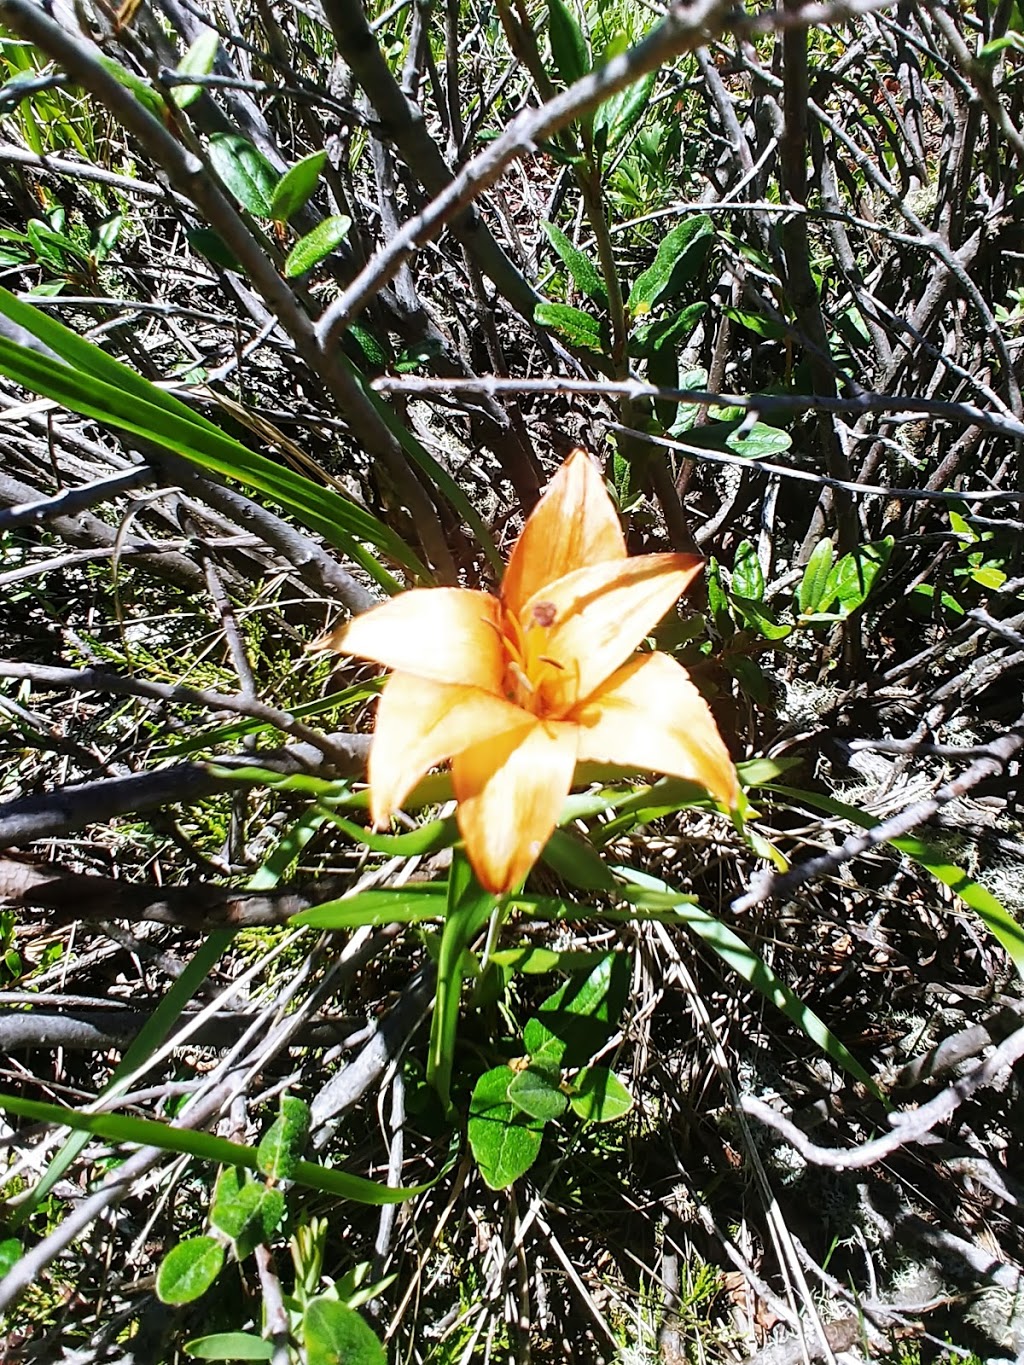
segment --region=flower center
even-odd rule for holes
[[[565,666],[548,651],[549,635],[556,622],[557,612],[554,603],[542,601],[535,604],[525,622],[507,610],[503,613],[501,634],[506,658],[502,690],[506,699],[541,718],[557,716],[564,708],[560,703],[560,695],[563,691],[560,681],[565,675]]]

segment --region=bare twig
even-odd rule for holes
[[[1013,1067],[1024,1054],[1024,1028],[1020,1028],[996,1048],[990,1057],[918,1109],[890,1114],[889,1121],[897,1130],[851,1149],[823,1147],[811,1142],[797,1126],[756,1097],[743,1097],[742,1104],[744,1111],[781,1134],[809,1161],[838,1171],[864,1168],[876,1164],[904,1146],[919,1141],[945,1120],[963,1103],[980,1089],[991,1084],[1006,1070]]]

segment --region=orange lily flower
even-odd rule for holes
[[[554,830],[579,761],[598,761],[695,780],[731,808],[737,803],[736,772],[708,707],[680,665],[667,654],[634,652],[695,577],[702,561],[687,553],[628,556],[618,517],[599,473],[582,449],[570,454],[529,517],[511,555],[499,595],[459,588],[414,589],[398,595],[317,642],[394,669],[380,698],[369,762],[370,809],[375,825],[384,826],[417,782],[432,768],[450,758],[459,829],[477,879],[492,894],[508,892],[522,882]]]

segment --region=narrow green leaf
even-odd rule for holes
[[[836,603],[839,616],[844,619],[864,604],[876,580],[888,564],[894,545],[894,538],[890,536],[880,541],[865,543],[840,559],[830,571],[818,610],[826,612]]]
[[[190,46],[178,65],[177,75],[205,76],[211,74],[216,61],[219,45],[219,36],[213,29],[203,29]],[[187,83],[175,84],[171,87],[174,100],[179,109],[184,109],[191,105],[203,92],[203,86]]]
[[[64,326],[0,288],[0,310],[67,361],[63,366],[29,348],[0,337],[0,372],[84,415],[139,434],[199,464],[263,491],[362,565],[389,592],[397,591],[397,583],[358,541],[365,539],[427,583],[431,580],[428,572],[400,538],[376,518],[337,493],[252,452],[169,393],[152,384]]]
[[[553,223],[544,221],[541,225],[557,254],[565,265],[578,288],[602,308],[608,308],[608,298],[606,289],[598,269],[586,254],[573,245],[564,232]]]
[[[275,221],[286,222],[307,203],[315,191],[326,160],[326,151],[321,150],[309,154],[291,166],[274,187],[270,203],[271,216]]]
[[[504,561],[484,520],[457,480],[443,465],[432,456],[405,423],[401,422],[394,410],[342,353],[339,357],[339,363],[346,367],[378,414],[417,468],[442,495],[470,529],[499,580],[504,567]]]
[[[280,179],[279,173],[255,146],[240,134],[223,132],[210,136],[208,147],[208,155],[213,168],[227,189],[244,208],[258,218],[271,218],[271,203],[275,188]]]
[[[574,346],[604,354],[607,350],[607,329],[599,321],[580,309],[565,304],[541,302],[535,305],[534,320],[540,325],[556,332]]]
[[[162,97],[147,80],[140,77],[112,58],[102,54],[96,59],[106,72],[132,93],[137,100],[156,118],[163,121],[167,113],[167,105]]]
[[[638,81],[604,101],[598,108],[594,116],[595,141],[603,132],[606,151],[612,153],[634,128],[649,103],[657,78],[657,71],[652,71]]]
[[[161,1122],[108,1113],[85,1113],[0,1092],[0,1109],[36,1121],[86,1132],[111,1142],[158,1146],[165,1151],[193,1155],[215,1163],[225,1163],[249,1169],[256,1169],[256,1154],[253,1149],[204,1132],[175,1127]],[[296,1183],[372,1206],[403,1202],[425,1191],[433,1182],[417,1187],[387,1187],[363,1178],[305,1161],[297,1163],[294,1175]]]
[[[801,614],[809,614],[818,611],[825,596],[829,576],[834,563],[834,551],[831,539],[825,537],[816,545],[807,562],[803,576],[797,590],[797,603]]]
[[[284,274],[289,279],[302,275],[316,266],[344,241],[351,229],[351,218],[344,215],[335,215],[324,219],[292,247],[285,261]]]
[[[698,215],[685,220],[674,228],[662,239],[653,264],[637,278],[629,295],[628,309],[635,318],[648,313],[660,302],[676,296],[686,284],[693,279],[702,265],[714,238],[714,228],[709,215]]]
[[[447,914],[442,934],[437,973],[437,987],[428,1057],[427,1080],[436,1090],[444,1106],[448,1108],[463,974],[462,964],[464,951],[494,911],[497,899],[478,884],[463,851],[455,850],[449,875]]]
[[[628,1089],[608,1067],[599,1066],[583,1069],[576,1079],[569,1101],[574,1112],[584,1120],[599,1123],[609,1122],[621,1118],[633,1108],[634,1100]]]
[[[542,853],[543,860],[561,877],[571,885],[581,889],[615,891],[617,883],[592,845],[558,828],[552,834]]]
[[[186,238],[193,250],[213,264],[238,274],[244,274],[244,268],[219,234],[208,228],[199,228],[186,232]]]
[[[740,543],[735,552],[731,578],[731,591],[739,596],[760,603],[764,598],[765,583],[756,547],[747,539]]]
[[[557,73],[566,86],[572,85],[590,71],[589,47],[578,19],[564,0],[548,0],[549,27],[552,55]]]
[[[397,889],[378,889],[365,891],[349,897],[329,902],[301,912],[291,918],[288,923],[328,930],[337,930],[371,925],[376,926],[393,923],[418,923],[427,920],[444,918],[449,898],[443,886],[420,884]]]
[[[161,1302],[174,1305],[189,1303],[201,1297],[216,1279],[224,1263],[224,1247],[216,1238],[206,1236],[186,1240],[174,1247],[162,1261],[156,1276],[156,1293]]]

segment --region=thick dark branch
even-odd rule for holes
[[[240,758],[217,760],[216,764],[198,763],[179,764],[155,772],[93,781],[64,787],[56,791],[0,804],[0,848],[22,846],[43,838],[57,837],[95,823],[102,823],[123,815],[155,810],[171,804],[188,804],[247,782],[253,786],[257,780],[224,775],[226,768],[256,764],[282,774],[314,771],[324,758],[318,749],[310,745],[298,745],[271,754],[254,753]],[[335,734],[330,737],[336,754],[348,753],[347,773],[360,772],[369,750],[370,735]]]

